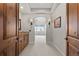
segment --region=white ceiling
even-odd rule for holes
[[[26,3],[20,3],[20,8],[19,9],[20,13],[31,13],[31,11],[29,5]],[[22,7],[22,8],[21,9],[21,7]]]
[[[51,8],[52,7],[52,3],[29,3],[29,6],[32,8]]]
[[[56,5],[55,3],[21,3],[20,6],[20,12],[23,13],[27,14],[32,13],[50,13],[53,7],[53,10]]]
[[[35,19],[35,24],[41,25],[39,24],[45,24],[47,20],[47,19],[50,17],[46,15],[48,15],[53,12],[54,12],[54,11],[58,4],[54,3],[20,3],[20,10],[19,8],[20,12],[19,14],[21,19],[22,14],[23,15],[27,15],[30,14],[30,19],[31,17],[32,16],[32,18],[35,18],[34,21]],[[34,15],[35,13],[37,15]],[[28,16],[26,16],[26,17],[27,17]],[[36,17],[37,17],[38,18],[36,18]],[[45,18],[45,19],[44,20],[44,18]],[[32,14],[33,14],[33,15],[32,15]]]

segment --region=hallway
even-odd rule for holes
[[[72,4],[68,3],[70,4],[62,3],[18,3],[20,4],[14,3],[10,3],[12,4],[6,3],[2,3],[4,4],[0,4],[0,29],[1,27],[0,32],[0,56],[72,56],[76,55],[74,56],[79,56],[79,39],[78,41],[79,37],[79,16],[78,18],[79,14],[79,4]]]
[[[46,37],[44,36],[36,36],[35,39],[36,41],[34,42],[37,42],[33,45],[28,45],[23,51],[20,55],[21,56],[59,56],[60,54],[59,53],[55,48],[48,45],[47,45],[45,41]]]

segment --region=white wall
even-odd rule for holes
[[[28,32],[30,28],[29,23],[29,17],[31,16],[27,15],[21,15],[21,31],[27,32],[26,31]]]
[[[34,44],[35,38],[35,31],[34,28],[35,24],[34,22],[32,26],[30,26],[30,19],[34,19],[34,18],[39,16],[43,16],[47,17],[46,20],[49,16],[50,15],[42,14],[26,14],[20,13],[21,25],[21,31],[26,32],[28,32],[30,30],[32,31],[30,32],[29,33],[29,44]]]
[[[55,19],[60,16],[61,16],[61,28],[54,28],[54,23],[53,24],[53,30],[52,28],[53,32],[52,30],[53,34],[52,36],[53,38],[53,43],[57,48],[63,55],[66,55],[66,40],[63,38],[66,38],[67,32],[67,23],[66,10],[66,4],[60,4],[54,12],[52,16],[52,21],[54,22],[54,18]]]
[[[34,44],[34,38],[35,40],[34,34],[34,30],[33,26],[30,26],[30,21],[29,23],[30,17],[32,15],[24,14],[20,13],[20,17],[19,17],[21,20],[21,31],[25,32],[29,32],[29,44]],[[31,32],[28,31],[31,30]]]
[[[52,45],[52,26],[51,25],[52,23],[50,18],[50,22],[51,22],[49,27],[48,22],[46,24],[46,43]],[[48,18],[48,20],[49,20],[49,19]]]
[[[34,26],[33,24],[30,28],[31,32],[29,32],[29,44],[34,44],[35,40],[35,33]]]
[[[67,30],[67,23],[66,10],[66,4],[62,3],[64,4],[59,4],[59,5],[55,10],[51,16],[52,16],[51,27],[49,29],[47,25],[47,38],[46,36],[47,40],[47,43],[53,46],[53,44],[55,48],[56,47],[58,51],[59,51],[61,55],[66,55],[66,40],[63,38],[66,38]],[[61,16],[61,28],[54,28],[54,20],[58,17]]]

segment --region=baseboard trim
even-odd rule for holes
[[[50,44],[53,43],[49,41],[45,43],[55,48],[61,55],[62,56],[67,56],[54,44]]]
[[[62,56],[66,56],[55,44],[53,46],[58,50],[56,51],[60,51],[59,52]]]

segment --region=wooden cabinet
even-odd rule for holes
[[[18,56],[19,54],[19,46],[18,48],[19,44],[18,37],[15,44],[15,55]]]
[[[19,43],[19,53],[21,53],[22,49],[22,40],[20,38]]]
[[[68,28],[67,37],[67,55],[72,56],[79,56],[79,4],[77,3],[71,3],[67,4],[67,30]]]
[[[18,8],[16,3],[0,3],[0,55],[11,56],[9,55],[14,56],[15,54],[16,44],[15,46],[16,42],[18,35],[17,36],[18,30],[18,24],[17,26],[18,22],[18,18],[19,14],[18,15],[18,10],[19,6]],[[15,37],[16,37],[16,38],[15,39]]]
[[[29,39],[29,33],[27,32],[19,32],[19,52],[20,54],[27,45],[28,45]]]
[[[29,34],[30,33],[26,32],[24,38],[24,48],[27,44],[28,46],[29,40]]]

